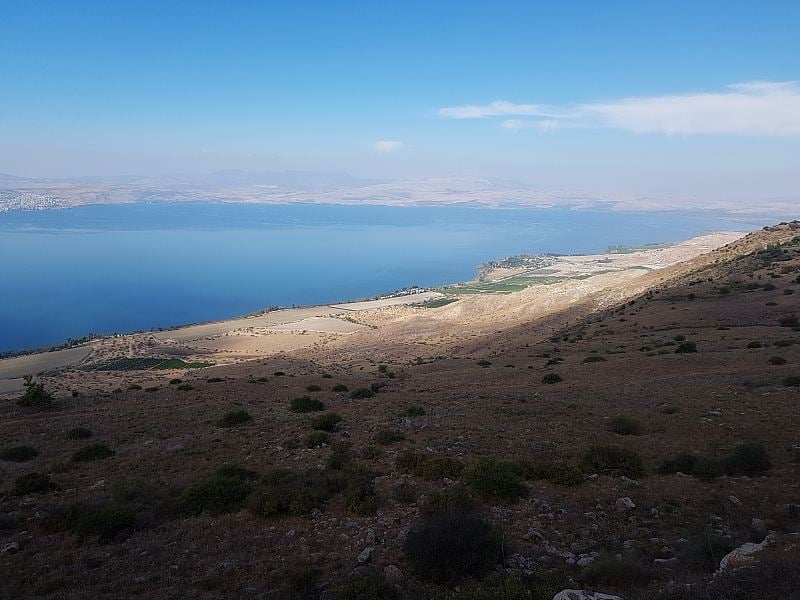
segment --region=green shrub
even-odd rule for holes
[[[107,502],[94,505],[86,504],[77,504],[70,508],[64,516],[63,523],[66,529],[81,538],[92,537],[97,537],[100,542],[110,542],[122,534],[132,531],[135,525],[136,514],[131,508],[116,502]]]
[[[606,362],[606,359],[604,357],[597,355],[590,355],[583,359],[582,363],[587,363]]]
[[[45,390],[42,383],[33,381],[32,375],[25,375],[23,385],[25,390],[22,396],[17,400],[17,404],[23,407],[40,408],[44,408],[52,404],[54,399],[52,395]]]
[[[350,393],[350,399],[364,399],[371,398],[375,396],[375,391],[369,388],[359,388]]]
[[[686,337],[683,335],[678,335],[674,336],[673,340],[677,342],[681,342],[686,340]]]
[[[396,465],[399,470],[406,472],[427,480],[437,480],[447,478],[454,479],[459,477],[463,468],[462,463],[456,459],[450,457],[419,453],[408,450],[400,454],[396,460]]]
[[[194,389],[192,385],[185,383],[183,384],[178,385],[176,389],[180,391],[190,391]]]
[[[177,385],[183,383],[182,379],[178,378],[174,378],[169,381],[169,385]]]
[[[130,384],[127,389],[131,391],[137,391],[142,390],[142,386],[138,384]]]
[[[730,537],[718,534],[708,526],[699,525],[691,528],[690,532],[685,536],[689,541],[681,547],[679,558],[683,564],[691,571],[714,572],[718,568],[720,560],[728,553],[734,549],[736,545]]]
[[[728,475],[744,474],[750,475],[769,470],[772,466],[766,449],[762,444],[756,443],[747,443],[736,446],[730,455],[723,461],[723,468]]]
[[[342,440],[335,442],[332,446],[331,451],[326,461],[326,466],[328,470],[339,471],[345,469],[353,460],[352,446],[350,442],[346,440]]]
[[[311,392],[318,392],[322,390],[321,386],[315,384],[311,384],[306,387],[306,391]]]
[[[459,581],[466,577],[479,577],[495,566],[500,554],[501,542],[499,537],[490,525],[475,513],[453,512],[437,513],[420,521],[412,527],[406,538],[405,551],[406,558],[414,574],[421,579],[441,584]]]
[[[400,416],[410,417],[425,416],[426,412],[425,408],[419,405],[412,405],[407,408]]]
[[[254,513],[263,517],[284,514],[300,515],[306,514],[314,508],[321,508],[331,497],[347,488],[347,478],[344,473],[317,469],[310,469],[304,472],[276,469],[266,474],[248,502],[248,507]]]
[[[604,446],[597,445],[590,448],[584,455],[584,464],[588,470],[599,472],[607,472],[616,473],[630,477],[639,477],[643,472],[642,462],[640,457],[634,451],[612,445]]]
[[[305,436],[304,443],[307,448],[316,448],[325,445],[329,444],[330,440],[330,436],[327,432],[321,431],[314,431]]]
[[[401,441],[405,439],[405,435],[401,432],[396,430],[380,430],[375,436],[375,440],[378,444],[385,445],[390,445],[397,442]]]
[[[319,571],[307,565],[292,567],[287,573],[286,577],[288,592],[288,600],[317,600],[319,597]]]
[[[95,443],[83,447],[77,451],[72,456],[72,462],[90,462],[105,459],[114,456],[115,452],[106,445],[101,443]]]
[[[343,384],[338,384],[334,386],[333,385],[332,391],[337,393],[341,393],[349,391],[349,387]]]
[[[687,341],[688,342],[683,342],[678,345],[675,352],[680,354],[685,353],[697,353],[697,347],[695,342],[691,342]]]
[[[455,485],[447,488],[441,491],[431,493],[421,507],[421,513],[425,516],[431,516],[435,514],[451,512],[472,512],[478,509],[479,503],[473,496],[466,487],[459,485]]]
[[[784,357],[778,356],[773,356],[769,359],[769,363],[772,365],[783,365],[787,363],[787,361]]]
[[[312,429],[321,431],[332,432],[337,430],[340,422],[342,421],[342,417],[335,413],[325,413],[312,419],[311,424]]]
[[[481,458],[469,467],[465,472],[465,482],[479,494],[485,497],[507,500],[514,500],[527,496],[528,490],[521,480],[517,471],[512,463],[491,458]]]
[[[380,577],[376,575],[352,575],[343,580],[333,583],[330,590],[332,600],[399,600],[400,596],[399,592]]]
[[[377,509],[379,502],[378,494],[374,484],[374,474],[366,468],[359,466],[349,467],[346,473],[345,505],[348,510],[357,514],[364,515],[373,513]]]
[[[85,427],[77,427],[68,431],[66,435],[67,439],[74,440],[91,438],[92,434],[91,430]]]
[[[178,509],[182,514],[196,516],[205,511],[215,514],[231,512],[240,508],[255,487],[254,481],[255,473],[237,466],[224,466],[210,477],[185,489],[178,498]]]
[[[759,341],[752,341],[747,344],[747,348],[750,349],[754,349],[761,348],[763,344]]]
[[[786,315],[779,318],[778,322],[781,327],[795,327],[800,325],[800,319],[795,315]]]
[[[479,359],[476,364],[481,367],[485,368],[489,367],[492,363],[489,361],[485,359]]]
[[[784,378],[782,382],[784,386],[789,387],[800,387],[800,376],[789,376]]]
[[[561,590],[569,586],[569,581],[565,577],[537,571],[535,575],[527,574],[517,571],[506,571],[490,574],[481,581],[467,580],[453,592],[447,592],[434,596],[434,600],[550,600]]]
[[[325,410],[325,406],[323,402],[317,399],[313,399],[308,396],[304,396],[296,398],[291,401],[290,410],[298,413],[317,412]]]
[[[658,473],[663,474],[672,474],[680,472],[688,475],[692,473],[697,462],[700,457],[698,455],[691,453],[681,453],[663,462],[658,468]]]
[[[26,462],[32,459],[38,455],[38,451],[32,447],[22,445],[24,446],[7,447],[0,450],[0,460],[11,462]]]
[[[641,422],[634,417],[626,415],[619,415],[609,420],[608,425],[609,430],[619,435],[640,435],[642,430]]]
[[[555,373],[547,373],[542,379],[542,383],[547,384],[554,384],[563,381],[563,378],[559,375]]]
[[[33,472],[22,475],[15,479],[14,494],[20,496],[34,494],[44,494],[56,488],[47,474]]]
[[[239,410],[235,411],[231,411],[225,414],[216,424],[220,427],[233,427],[247,423],[252,421],[252,416],[245,410]]]

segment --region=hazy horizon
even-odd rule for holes
[[[501,12],[476,4],[386,6],[241,5],[235,9],[204,2],[184,6],[145,2],[112,4],[40,2],[8,6],[0,27],[0,59],[6,92],[0,96],[0,173],[39,178],[211,172],[230,169],[250,171],[344,171],[356,177],[394,181],[435,177],[483,177],[517,181],[539,188],[563,188],[594,193],[696,196],[756,202],[763,197],[797,197],[800,169],[800,41],[793,27],[800,17],[798,3],[672,3],[667,6],[643,6],[632,3],[594,6],[508,3]]]

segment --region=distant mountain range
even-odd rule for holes
[[[403,206],[456,204],[495,207],[529,207],[602,208],[621,210],[723,210],[735,213],[783,218],[796,218],[800,204],[800,197],[761,199],[756,203],[734,199],[718,200],[664,195],[658,196],[620,196],[608,197],[583,193],[572,190],[540,189],[521,182],[475,177],[449,177],[391,181],[359,178],[344,172],[222,170],[206,174],[195,173],[151,176],[139,175],[36,179],[0,174],[0,212],[11,210],[41,210],[66,208],[89,204],[114,204],[144,202],[182,202],[283,203],[304,202],[308,203]]]

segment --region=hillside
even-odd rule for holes
[[[800,544],[791,534],[800,530],[800,224],[793,222],[756,232],[696,258],[644,274],[597,274],[582,294],[566,283],[499,296],[469,298],[422,313],[394,306],[391,322],[332,343],[233,365],[193,370],[162,385],[143,385],[131,375],[117,391],[69,387],[81,374],[43,379],[56,401],[26,408],[6,400],[0,408],[0,568],[5,584],[0,597],[93,598],[138,594],[146,597],[531,599],[550,599],[561,589],[594,589],[627,599],[796,598]],[[713,575],[722,557],[736,546],[768,540],[755,567]]]

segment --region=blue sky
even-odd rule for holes
[[[789,83],[800,79],[800,2],[619,2],[278,2],[2,1],[0,8],[0,171],[32,176],[210,171],[219,168],[345,170],[356,175],[392,178],[467,175],[520,179],[537,185],[594,191],[730,195],[795,195],[800,181],[800,85]]]

